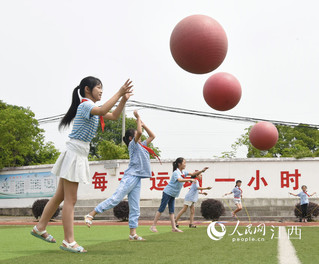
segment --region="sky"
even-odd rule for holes
[[[52,1],[34,0],[0,0],[0,56],[1,100],[7,103],[31,108],[37,119],[65,113],[70,106],[72,91],[84,77],[91,75],[101,79],[105,88],[101,104],[112,96],[129,77],[134,81],[134,100],[150,103],[218,113],[205,103],[202,94],[203,84],[213,73],[226,72],[233,74],[242,85],[242,98],[238,105],[231,110],[221,113],[268,119],[318,124],[319,42],[319,30],[318,1],[274,0],[265,1],[249,0],[191,0],[135,1],[59,0]],[[217,157],[224,151],[230,151],[230,147],[251,123],[247,123],[176,114],[140,108],[141,119],[157,134],[154,144],[160,148],[162,158],[174,158],[181,156],[189,159]],[[202,14],[214,17],[223,27],[228,37],[228,53],[222,65],[212,73],[200,75],[188,73],[179,67],[172,58],[169,47],[169,38],[174,27],[181,19],[194,14]],[[47,141],[52,141],[59,150],[63,150],[70,130],[58,132],[58,122],[42,125]],[[240,149],[237,157],[245,157],[246,149]],[[132,112],[127,112],[128,116],[132,118]]]

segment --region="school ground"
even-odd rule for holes
[[[56,239],[58,243],[54,244],[47,243],[30,235],[30,231],[35,223],[31,217],[0,217],[0,263],[87,263],[199,263],[237,263],[241,264],[258,263],[287,263],[291,264],[298,263],[314,264],[319,263],[319,254],[318,250],[319,242],[318,234],[319,230],[319,222],[304,223],[292,222],[240,222],[237,227],[237,221],[217,222],[213,228],[211,222],[196,222],[198,227],[194,229],[189,229],[186,222],[181,222],[181,228],[185,233],[171,233],[168,221],[161,221],[158,227],[159,233],[150,233],[149,228],[151,221],[141,221],[138,230],[138,234],[146,238],[146,241],[138,242],[128,241],[128,228],[126,222],[103,221],[95,221],[94,226],[88,228],[81,222],[76,222],[75,227],[76,240],[89,251],[84,254],[78,254],[61,251],[59,247],[63,237],[63,231],[60,220],[50,223],[47,229]],[[216,240],[212,240],[208,234]]]

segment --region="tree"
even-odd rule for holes
[[[90,144],[90,154],[89,156],[90,160],[100,160],[123,159],[129,159],[129,154],[126,145],[122,145],[122,114],[119,119],[114,121],[105,121],[105,128],[103,133],[100,126],[99,126],[96,136],[92,140]],[[125,117],[125,121],[126,129],[136,129],[136,120],[133,118],[129,118]],[[160,150],[151,143],[148,147],[152,148],[157,155],[160,156]],[[146,140],[146,136],[142,135],[142,140]]]
[[[101,160],[105,160],[122,159],[129,159],[129,155],[127,149],[127,147],[123,145],[118,145],[116,144],[112,141],[104,140],[99,143],[97,153]]]
[[[40,164],[50,163],[54,163],[59,154],[52,142],[44,143],[44,130],[39,128],[38,121],[34,118],[34,114],[30,109],[12,105],[8,105],[0,100],[0,135],[1,133],[0,142],[0,168]]]
[[[100,159],[101,157],[98,153],[98,147],[102,141],[108,141],[112,142],[117,145],[120,145],[122,141],[122,114],[119,119],[115,121],[105,121],[105,128],[103,133],[100,126],[99,125],[96,136],[93,138],[90,144],[90,156],[95,159]],[[126,121],[126,128],[136,128],[136,123],[134,119],[132,118],[126,118],[125,123]]]
[[[232,150],[228,152],[223,152],[222,157],[228,158],[232,158],[236,157],[236,154],[239,147],[246,146],[248,151],[247,156],[249,158],[276,157],[293,157],[297,158],[312,157],[319,157],[319,130],[318,130],[302,124],[297,125],[299,126],[293,127],[278,125],[276,126],[279,133],[279,138],[277,143],[274,147],[267,151],[261,151],[257,149],[252,146],[249,140],[249,132],[252,126],[245,129],[246,133],[236,140],[236,142],[231,146]]]

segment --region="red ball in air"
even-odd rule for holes
[[[238,80],[232,75],[224,72],[220,72],[215,74],[208,78],[204,85],[203,91],[203,95],[206,102],[209,106],[216,110],[222,111],[226,111],[231,109],[237,105],[241,98],[242,91],[241,86]]]
[[[199,74],[209,73],[219,67],[225,58],[228,47],[228,40],[225,31],[219,23],[211,17],[203,15],[193,15],[185,18],[176,25],[171,34],[170,41],[170,48],[172,56],[178,65],[185,70],[192,73]]]
[[[268,150],[275,146],[278,140],[278,131],[276,127],[276,126],[269,122],[262,121],[255,124],[251,129],[249,134],[249,138],[252,145],[256,148],[260,150]]]

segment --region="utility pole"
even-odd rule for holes
[[[126,119],[125,108],[126,108],[125,105],[122,111],[122,144],[124,144],[123,138],[125,135],[125,123]]]

